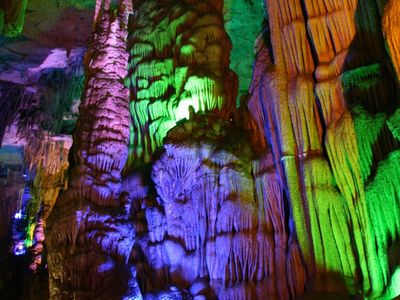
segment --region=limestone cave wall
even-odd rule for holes
[[[0,296],[27,299],[320,299],[394,299],[400,295],[400,44],[400,3],[395,0],[241,0],[229,1],[180,0],[62,1],[55,10],[65,24],[80,23],[89,40],[69,38],[66,42],[52,36],[48,38],[25,28],[30,22],[32,0],[0,4],[0,67],[0,135],[4,147],[0,148],[1,204],[0,243],[3,269],[0,273]],[[25,35],[38,51],[22,54],[20,41]],[[14,280],[20,280],[21,292],[12,292]],[[76,28],[61,26],[67,35]],[[51,34],[56,29],[42,25]],[[86,21],[90,12],[93,25]],[[24,258],[15,264],[15,256]]]

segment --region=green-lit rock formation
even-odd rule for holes
[[[222,1],[216,1],[208,3],[203,1],[167,1],[160,7],[157,1],[136,1],[133,8],[137,13],[131,19],[129,41],[129,47],[131,56],[129,68],[130,72],[127,80],[131,90],[131,109],[132,117],[131,140],[131,162],[149,162],[156,148],[162,146],[162,141],[168,130],[175,126],[177,121],[189,117],[189,106],[193,107],[195,112],[204,112],[211,111],[228,118],[235,108],[235,100],[237,93],[237,81],[236,76],[229,68],[229,55],[231,47],[230,41],[224,29],[224,24],[222,14]]]

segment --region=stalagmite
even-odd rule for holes
[[[248,134],[228,122],[205,116],[188,120],[171,130],[168,134],[165,146],[165,152],[153,166],[153,178],[165,215],[165,223],[160,216],[151,220],[159,220],[159,225],[150,227],[159,229],[164,223],[168,234],[158,241],[171,259],[168,278],[183,278],[188,286],[194,284],[191,280],[210,277],[210,284],[219,299],[239,299],[267,297],[285,299],[300,293],[303,289],[301,281],[298,283],[289,276],[295,268],[302,269],[302,262],[298,260],[298,249],[288,245],[289,238],[285,226],[281,185],[274,178],[275,168],[272,163],[270,154],[263,160],[250,161],[254,154],[250,149],[249,139],[243,138]],[[172,252],[175,257],[178,252],[178,246],[180,254],[185,249],[186,253],[196,253],[197,263],[191,265],[190,269],[180,268],[174,270],[175,261],[180,259],[183,265],[185,258],[170,257]],[[230,143],[232,151],[220,150],[219,145],[227,145],[226,140],[235,132],[235,141],[241,150]],[[190,137],[191,131],[200,132],[200,125],[208,126],[207,135],[196,137]],[[149,255],[148,260],[153,262],[163,257]],[[175,245],[173,251],[169,250],[171,244],[170,239],[181,246]],[[190,141],[190,144],[180,145],[181,140]],[[281,251],[287,252],[292,262]],[[187,123],[193,124],[190,130]],[[274,240],[274,236],[280,237]]]
[[[74,141],[68,189],[60,195],[49,220],[47,243],[49,252],[48,259],[50,274],[50,296],[55,299],[68,298],[86,299],[90,298],[107,299],[118,297],[131,298],[141,294],[135,284],[135,267],[127,263],[134,244],[134,231],[123,208],[121,181],[121,172],[128,155],[129,127],[129,114],[128,91],[122,83],[127,73],[128,54],[126,50],[127,18],[124,0],[114,9],[107,0],[102,6],[95,24],[91,49],[86,56],[86,82]],[[73,295],[68,293],[72,287]]]

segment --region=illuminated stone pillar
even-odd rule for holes
[[[131,299],[140,294],[135,279],[135,268],[128,262],[134,243],[134,231],[131,224],[127,221],[128,216],[120,196],[121,190],[121,172],[128,155],[129,129],[129,104],[128,89],[123,85],[127,72],[128,54],[126,50],[127,17],[123,0],[115,9],[107,1],[99,12],[95,25],[91,47],[86,56],[86,82],[74,139],[68,189],[58,199],[49,220],[49,233],[47,237],[51,299],[121,299],[125,297]]]

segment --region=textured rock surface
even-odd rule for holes
[[[30,270],[35,271],[42,262],[42,255],[44,248],[46,222],[53,208],[61,190],[66,190],[68,177],[67,173],[69,165],[68,156],[69,151],[72,144],[72,140],[70,136],[48,136],[44,135],[39,139],[31,139],[25,149],[26,155],[25,159],[28,165],[34,179],[32,184],[30,193],[32,197],[27,207],[26,217],[28,221],[26,243],[31,247],[32,261],[30,265]]]
[[[393,0],[389,0],[386,6],[383,14],[382,23],[383,30],[387,45],[388,45],[389,51],[394,68],[398,79],[400,78],[400,62],[399,64],[400,56],[399,39],[400,23],[399,19],[400,7],[399,3]]]
[[[238,97],[236,100],[236,105],[239,106],[241,96],[249,94],[248,93],[252,77],[252,67],[255,57],[254,44],[262,29],[267,16],[264,9],[264,5],[263,1],[253,0],[235,0],[231,1],[225,0],[223,9],[225,25],[226,30],[232,43],[232,49],[230,57],[230,67],[238,76],[239,81],[238,92]]]
[[[25,16],[27,4],[28,0],[20,0],[14,1],[4,0],[0,5],[0,34],[5,34],[11,36],[17,35],[21,33],[24,25],[25,20]]]
[[[127,17],[123,3],[114,9],[107,0],[97,16],[91,48],[87,54],[87,75],[83,100],[80,106],[80,114],[74,139],[72,166],[68,188],[59,198],[49,220],[49,234],[47,240],[51,298],[59,299],[69,298],[86,299],[118,299],[124,296],[131,298],[135,296],[137,287],[133,284],[134,268],[128,264],[131,250],[134,242],[133,237],[135,233],[125,217],[124,205],[121,199],[121,172],[128,155],[129,127],[128,91],[122,83],[127,74],[128,54],[126,50],[126,29]]]
[[[64,192],[67,147],[54,138],[28,144],[26,157],[36,168],[28,236],[34,243],[32,269],[39,265],[41,250],[47,245],[51,298],[56,299],[316,299],[334,297],[344,298],[391,299],[400,295],[400,203],[400,126],[398,1],[374,0],[267,0],[251,22],[242,28],[232,27],[232,16],[247,18],[256,1],[216,1],[182,0],[122,1],[75,2],[71,0],[60,2],[95,9],[95,23],[91,48],[86,57],[86,81],[70,158],[68,186]],[[56,108],[76,97],[70,90],[79,83],[81,50],[63,44],[61,39],[36,36],[43,42],[63,49],[53,49],[31,66],[33,82],[27,82],[23,67],[18,73],[11,70],[19,64],[7,63],[0,77],[9,79],[0,86],[1,115],[0,132],[7,142],[26,144],[25,136],[16,136],[16,130],[37,124],[24,109],[25,103],[36,102],[39,94]],[[251,86],[239,109],[234,108],[238,85],[244,91],[230,67],[236,65],[240,79],[247,76],[244,70],[249,60],[237,61],[238,53],[249,53],[251,34],[242,36],[246,28],[254,34],[256,21],[264,17],[260,35],[255,41],[256,55]],[[63,116],[72,122],[78,113],[69,107],[67,115],[56,109],[55,122],[46,123],[46,113],[39,114],[44,121],[32,132],[58,126],[57,120]],[[57,201],[48,220],[48,235],[43,236],[47,216],[57,196]],[[246,40],[244,48],[231,50],[242,39]],[[237,12],[238,6],[247,7],[244,13]],[[128,26],[126,10],[132,13]],[[6,101],[11,97],[18,98],[16,102]]]
[[[307,268],[307,276],[313,290],[340,292],[344,289],[334,279],[341,278],[349,293],[354,294],[360,289],[366,295],[374,298],[389,292],[390,276],[395,266],[389,266],[389,245],[397,244],[398,225],[386,223],[385,206],[389,204],[394,214],[398,212],[397,176],[388,178],[386,189],[381,186],[380,173],[399,168],[397,156],[398,144],[387,126],[398,104],[394,78],[388,65],[380,28],[381,12],[385,2],[374,3],[366,1],[334,1],[327,4],[320,1],[295,1],[289,5],[281,1],[271,1],[267,4],[272,48],[261,42],[257,62],[249,106],[260,127],[265,129],[265,136],[272,148],[276,165],[280,170],[281,178],[288,186],[288,198],[299,243]],[[378,195],[371,191],[379,188],[391,192]],[[388,238],[389,231],[395,234]]]
[[[2,217],[1,231],[5,234],[1,236],[0,299],[48,299],[48,278],[46,256],[46,250],[43,233],[48,215],[60,189],[66,185],[65,173],[68,166],[68,149],[71,143],[71,136],[55,136],[61,133],[71,133],[75,124],[77,112],[71,105],[76,104],[82,90],[83,82],[82,59],[90,32],[92,12],[85,7],[77,7],[67,1],[44,1],[40,0],[20,1],[7,1],[0,2],[0,32],[6,35],[0,35],[0,131],[1,149],[17,148],[26,159],[15,165],[6,154],[5,169],[12,170],[2,178],[0,198],[2,205],[1,211]],[[76,36],[76,28],[80,29],[80,34]],[[28,270],[29,264],[34,273]],[[64,137],[70,142],[63,142]]]
[[[130,28],[130,50],[131,54],[129,83],[131,91],[131,110],[133,119],[131,139],[131,161],[140,161],[149,162],[155,149],[162,145],[162,141],[168,130],[175,126],[176,122],[189,116],[189,106],[193,107],[195,111],[213,111],[225,117],[229,117],[230,113],[234,111],[237,86],[236,76],[229,68],[229,55],[231,47],[230,41],[224,29],[224,23],[222,15],[222,1],[163,1],[162,6],[156,1],[135,1],[133,8],[136,12],[132,20]]]
[[[274,298],[286,299],[302,292],[304,280],[301,270],[302,264],[298,248],[292,237],[288,233],[285,224],[286,215],[282,187],[276,179],[276,173],[271,154],[267,153],[262,159],[256,159],[256,153],[250,148],[259,146],[250,144],[250,135],[237,125],[210,117],[203,116],[193,118],[169,132],[164,153],[153,167],[153,178],[158,196],[159,208],[150,206],[145,208],[150,240],[156,244],[143,251],[156,270],[158,265],[168,265],[169,278],[173,281],[180,280],[193,296],[203,294],[206,298],[231,299]],[[201,282],[204,287],[197,289]]]
[[[25,185],[25,181],[23,177],[23,155],[21,147],[8,146],[0,148],[0,191],[1,199],[0,203],[1,207],[0,211],[1,213],[0,222],[0,233],[1,255],[4,255],[9,244],[9,234],[13,217],[16,212],[21,209],[21,194]]]
[[[62,0],[49,2],[44,0],[16,1],[7,1],[0,3],[9,9],[25,2],[27,14],[24,27],[20,29],[19,35],[13,37],[5,36],[0,36],[0,104],[2,108],[0,112],[0,135],[1,139],[6,129],[13,124],[17,129],[18,133],[30,137],[31,130],[38,130],[43,129],[55,133],[70,133],[73,126],[75,116],[70,116],[69,111],[72,102],[79,98],[82,90],[83,76],[82,59],[89,37],[93,13],[87,9],[79,10],[67,1]],[[11,144],[5,138],[3,142]],[[75,34],[79,28],[80,34]]]

